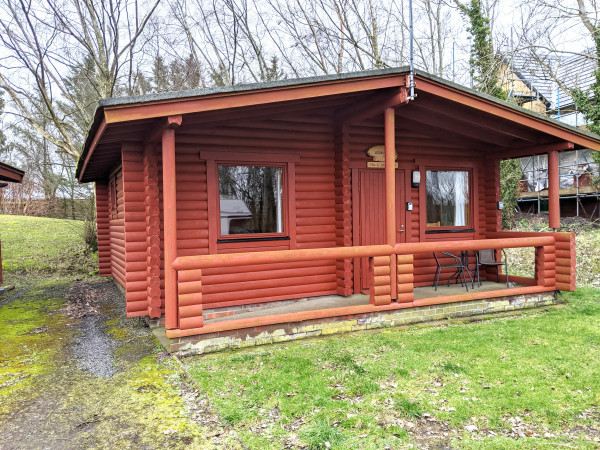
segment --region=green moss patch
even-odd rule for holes
[[[202,448],[213,447],[211,428],[202,425],[202,420],[208,420],[205,414],[195,417],[193,408],[198,396],[181,378],[182,372],[171,358],[162,353],[150,330],[137,321],[124,318],[122,312],[106,299],[120,292],[109,283],[101,282],[82,285],[83,292],[98,288],[102,294],[94,296],[101,302],[93,307],[103,311],[105,333],[116,343],[111,353],[117,372],[111,377],[95,376],[78,366],[73,346],[81,339],[80,319],[65,316],[69,303],[64,294],[78,288],[78,284],[53,282],[29,285],[30,290],[0,308],[0,434],[11,443],[26,438],[30,447],[63,446],[65,441],[73,448]],[[229,442],[229,437],[225,435],[218,442]],[[228,446],[237,447],[235,441]]]
[[[56,310],[62,306],[62,300],[46,300],[34,297],[28,300],[12,302],[0,308],[0,385],[0,415],[8,412],[20,396],[28,396],[30,391],[36,387],[38,378],[52,370],[52,363],[57,357],[61,345],[56,339],[64,339],[66,335],[65,327],[66,321],[62,315],[56,314]]]

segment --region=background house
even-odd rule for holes
[[[588,91],[594,79],[595,61],[583,55],[575,55],[561,58],[551,57],[541,61],[522,55],[516,54],[504,59],[500,70],[501,86],[508,94],[508,98],[524,108],[543,114],[575,127],[586,128],[586,121],[582,114],[576,110],[573,99],[568,91],[576,87]],[[559,154],[561,217],[581,216],[591,220],[600,220],[600,205],[599,186],[594,186],[593,179],[599,175],[599,168],[591,156],[591,149],[564,151]],[[548,212],[548,161],[545,155],[520,158],[520,165],[523,171],[523,177],[519,187],[518,206],[521,212],[536,213]]]

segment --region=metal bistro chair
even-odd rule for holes
[[[442,269],[447,268],[452,268],[457,271],[448,279],[447,284],[449,286],[451,280],[456,276],[456,282],[460,281],[462,286],[464,286],[468,293],[468,286],[465,275],[464,271],[464,267],[460,258],[457,256],[447,252],[439,252],[454,259],[455,262],[451,264],[441,264],[435,252],[433,253],[437,266],[435,275],[434,286],[436,292],[440,276]]]
[[[497,282],[499,282],[499,267],[503,265],[505,266],[506,281],[507,287],[510,287],[509,283],[508,266],[507,261],[507,257],[504,249],[500,249],[504,256],[504,262],[500,261],[496,261],[495,255],[495,251],[492,249],[488,249],[484,250],[480,250],[475,252],[476,256],[476,275],[478,286],[482,286],[482,282],[480,276],[480,266],[485,266],[496,267],[497,275]]]

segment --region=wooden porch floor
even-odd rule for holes
[[[355,294],[348,297],[336,295],[332,295],[310,298],[300,301],[277,306],[272,304],[259,305],[256,309],[241,311],[231,315],[205,320],[204,324],[266,316],[334,308],[349,306],[356,306],[369,304],[369,296],[365,294]],[[459,284],[452,284],[448,287],[445,283],[439,285],[436,292],[432,286],[420,287],[414,288],[414,298],[419,299],[432,298],[451,295],[457,295],[467,293],[464,287]],[[510,294],[510,289],[507,289],[506,284],[487,281],[483,281],[481,288],[476,285],[473,290],[469,282],[469,292],[477,292],[492,291],[502,289],[506,289],[506,296]],[[511,288],[523,287],[520,285],[511,285]]]

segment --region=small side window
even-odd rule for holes
[[[109,213],[111,218],[113,219],[117,218],[118,213],[117,194],[117,178],[116,174],[110,177],[108,188],[109,199]]]

